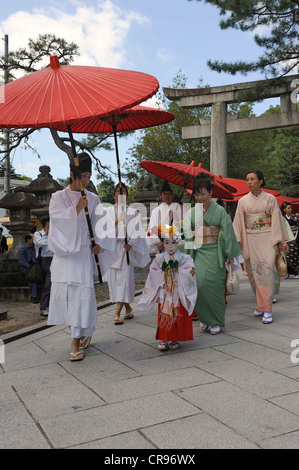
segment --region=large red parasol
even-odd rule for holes
[[[115,146],[120,192],[122,195],[122,184],[118,146],[117,137],[117,132],[124,132],[156,126],[170,122],[176,117],[170,112],[142,106],[136,106],[129,109],[125,110],[120,113],[113,113],[108,117],[100,117],[92,118],[73,124],[72,129],[74,133],[113,133],[115,142]],[[54,128],[59,131],[68,132],[68,127],[64,125],[55,125]],[[128,251],[126,252],[128,265],[129,263],[129,254]],[[125,237],[125,244],[127,241]]]
[[[99,116],[107,116],[113,112],[119,112],[142,102],[154,95],[158,90],[159,84],[156,78],[150,75],[138,72],[101,67],[66,65],[60,65],[57,56],[50,56],[50,67],[41,70],[27,75],[19,79],[9,83],[0,88],[0,94],[4,102],[0,103],[0,128],[32,128],[51,127],[55,124],[71,124],[87,118]]]
[[[156,161],[151,161],[145,160],[139,163],[143,168],[161,178],[171,182],[184,188],[192,190],[193,188],[193,183],[197,175],[201,172],[201,168],[196,167],[192,164],[190,165],[177,163]],[[233,201],[233,196],[231,192],[225,187],[219,183],[217,177],[215,178],[212,192],[212,196],[215,197],[226,198]]]

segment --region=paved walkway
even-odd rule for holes
[[[146,313],[137,312],[138,295],[134,307],[135,318],[115,327],[112,321],[114,308],[110,306],[99,309],[99,324],[83,362],[71,363],[68,359],[70,340],[68,329],[64,327],[52,327],[14,340],[5,345],[5,363],[0,369],[0,448],[78,448],[101,449],[138,449],[299,448],[299,365],[291,362],[291,353],[299,359],[299,350],[291,346],[291,341],[298,338],[299,348],[299,281],[291,279],[281,281],[281,291],[274,309],[275,322],[271,325],[264,325],[252,315],[255,304],[247,279],[242,278],[240,293],[228,296],[226,327],[222,334],[213,336],[200,330],[199,322],[194,322],[194,341],[182,344],[180,350],[164,352],[157,351],[155,339],[156,312]]]

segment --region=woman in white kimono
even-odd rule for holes
[[[115,238],[107,217],[97,195],[85,190],[85,195],[81,197],[79,178],[74,179],[75,168],[71,162],[70,169],[71,182],[68,187],[52,195],[49,208],[50,220],[50,228],[48,238],[48,247],[54,254],[51,266],[51,289],[48,320],[48,325],[66,324],[70,327],[72,340],[70,360],[75,361],[82,360],[84,356],[82,349],[86,348],[89,344],[97,323],[97,307],[94,288],[94,276],[97,272],[94,255],[98,254],[102,276],[115,260]],[[78,155],[82,182],[85,189],[90,180],[91,174],[91,158],[86,154]],[[96,245],[92,247],[84,209],[87,205],[93,230]]]
[[[274,283],[275,259],[278,251],[285,252],[284,244],[289,238],[276,198],[272,195],[266,192],[261,191],[261,187],[265,185],[263,174],[259,170],[249,171],[246,178],[250,192],[239,200],[233,224],[234,230],[245,260],[246,269],[252,289],[256,297],[257,307],[254,313],[255,317],[261,317],[264,324],[272,323],[272,307],[274,292]]]
[[[125,312],[124,319],[129,319],[133,318],[132,309],[130,305],[134,300],[135,294],[135,286],[134,267],[144,268],[149,262],[150,258],[140,215],[138,211],[126,205],[126,200],[128,196],[128,191],[126,186],[122,183],[123,196],[120,196],[120,189],[119,185],[116,186],[114,192],[115,205],[107,208],[107,212],[112,221],[115,226],[115,235],[117,246],[117,259],[107,272],[104,279],[108,282],[111,303],[117,303],[116,310],[114,316],[114,324],[118,325],[124,323],[120,316],[121,310],[125,306]],[[127,252],[129,259],[129,265],[127,261]],[[125,237],[127,237],[127,243],[125,243]]]

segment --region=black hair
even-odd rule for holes
[[[129,194],[128,189],[126,185],[123,183],[121,183],[122,190],[123,188],[127,193],[128,196]],[[119,188],[120,190],[120,184],[118,183],[115,187],[113,195],[115,195],[116,192]]]
[[[41,221],[42,228],[43,227],[45,227],[46,223],[50,221],[49,215],[48,217],[43,218]]]
[[[221,198],[217,198],[216,203],[221,206],[224,207],[224,203],[222,199]]]
[[[164,180],[164,181],[161,187],[160,191],[160,195],[164,192],[171,192],[171,193],[173,192],[167,180]]]
[[[293,210],[293,207],[291,203],[286,201],[284,201],[281,206],[281,209],[284,211],[285,210],[287,206],[291,206]]]
[[[33,238],[32,237],[31,235],[27,234],[25,237],[25,242],[27,243],[28,240]]]
[[[79,164],[79,170],[76,166],[73,158],[70,159],[70,165],[69,163],[70,171],[73,173],[75,180],[78,178],[78,172],[83,173],[88,172],[92,174],[92,161],[90,156],[86,152],[82,152],[78,154],[77,155],[77,156]],[[74,183],[73,182],[73,180],[71,176],[70,178],[70,184]]]
[[[193,189],[193,193],[196,193],[201,191],[201,189],[206,188],[210,194],[213,188],[213,180],[211,176],[210,175],[203,172],[202,172],[198,174],[194,182]]]
[[[266,184],[265,179],[263,173],[259,170],[252,170],[247,172],[246,176],[251,173],[257,174],[255,175],[257,176],[259,181],[262,180],[263,180],[263,184],[262,182],[261,187],[264,187]]]

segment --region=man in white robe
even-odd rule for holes
[[[98,196],[91,192],[85,190],[85,196],[81,195],[79,178],[74,176],[75,168],[71,162],[70,169],[71,182],[68,187],[53,194],[49,205],[50,225],[48,240],[48,246],[54,254],[51,266],[51,278],[52,282],[49,309],[48,324],[53,325],[66,323],[70,327],[72,340],[70,359],[74,361],[83,359],[84,353],[81,348],[87,347],[97,324],[97,308],[94,287],[94,276],[97,272],[94,256],[96,253],[99,257],[101,273],[103,275],[115,260],[116,245],[114,235],[103,207]],[[84,189],[90,181],[91,173],[91,158],[85,153],[78,155],[82,182]],[[96,245],[92,248],[85,212],[87,205]]]
[[[120,189],[118,184],[115,188],[113,197],[114,197],[116,204],[107,208],[107,213],[112,220],[115,227],[115,235],[117,243],[117,253],[118,257],[116,261],[107,272],[105,279],[108,283],[111,302],[118,304],[114,316],[114,324],[118,325],[124,323],[120,317],[121,309],[125,306],[125,312],[124,319],[128,319],[133,318],[132,309],[129,304],[134,301],[135,293],[135,284],[134,267],[144,268],[149,262],[150,258],[140,215],[138,211],[126,205],[125,201],[128,195],[127,187],[122,183],[123,196],[120,196]],[[127,254],[128,252],[129,265],[127,259]],[[127,244],[124,242],[127,237]]]

